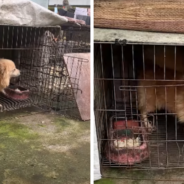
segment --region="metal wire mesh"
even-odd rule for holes
[[[72,27],[63,27],[64,33],[63,31],[64,38],[65,38],[67,42],[71,44],[73,49],[72,52],[75,53],[79,53],[90,52],[90,29],[87,27],[78,28]]]
[[[183,157],[184,155],[184,133],[182,117],[183,108],[182,104],[184,103],[183,94],[184,84],[182,68],[182,53],[183,47],[172,46],[138,45],[120,45],[104,43],[95,43],[95,58],[94,62],[95,70],[95,84],[94,88],[95,100],[95,118],[97,130],[97,135],[101,164],[102,167],[116,167],[138,169],[150,169],[148,170],[159,169],[184,168],[184,163]],[[150,122],[151,129],[147,126]],[[132,140],[131,144],[127,142]],[[137,143],[135,139],[139,140]],[[146,118],[148,119],[145,123]]]
[[[63,113],[69,110],[77,109],[75,94],[79,92],[78,83],[80,79],[81,67],[83,62],[88,62],[84,59],[78,57],[77,61],[75,57],[66,56],[64,60],[64,53],[73,53],[75,48],[82,50],[80,43],[86,44],[84,52],[89,48],[89,39],[88,41],[82,37],[77,37],[78,31],[65,27],[63,30],[59,27],[36,27],[4,26],[0,26],[0,31],[1,35],[0,42],[0,57],[10,59],[14,61],[16,65],[21,71],[21,76],[16,80],[12,80],[12,83],[30,90],[29,100],[25,101],[18,101],[9,99],[2,95],[0,97],[0,103],[2,106],[2,110],[11,110],[33,105],[41,107],[45,109],[59,111]],[[74,60],[77,64],[75,62],[75,70],[73,70]],[[69,31],[70,37],[66,37]],[[72,37],[76,37],[75,41]],[[70,65],[67,63],[71,61]],[[70,61],[69,61],[68,57],[70,57]]]

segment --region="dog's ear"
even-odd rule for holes
[[[3,88],[7,88],[5,87],[9,86],[9,78],[7,69],[4,63],[0,62],[0,90]]]
[[[2,78],[4,74],[6,69],[5,68],[4,64],[0,62],[0,75]]]

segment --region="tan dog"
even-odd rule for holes
[[[146,80],[141,80],[138,83],[138,102],[139,102],[139,109],[141,113],[141,115],[144,122],[144,124],[147,127],[152,129],[153,127],[151,126],[151,124],[148,122],[147,114],[151,112],[154,112],[157,109],[166,109],[168,112],[176,113],[177,117],[179,119],[179,121],[184,123],[184,75],[180,73],[176,73],[175,81],[171,81],[171,80],[174,80],[174,71],[173,70],[166,70],[165,79],[170,80],[170,81],[163,80],[164,79],[164,71],[163,71],[163,68],[156,67],[155,78],[156,80],[148,81],[148,79],[154,79],[154,72],[153,72],[153,69],[148,69],[145,71],[145,75],[142,74],[139,76],[139,79],[143,79],[145,77]],[[180,80],[180,81],[176,81],[176,80]],[[158,87],[154,87],[154,86],[158,86]]]
[[[9,86],[10,82],[10,79],[13,77],[18,77],[20,75],[20,71],[17,69],[16,68],[16,67],[13,61],[6,59],[0,59],[0,91],[4,93],[5,93],[4,89]]]

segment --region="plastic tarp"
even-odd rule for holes
[[[3,25],[25,26],[31,26],[35,27],[39,26],[40,27],[61,25],[67,23],[68,19],[65,17],[60,16],[57,14],[33,2],[28,0],[0,0],[0,24]]]

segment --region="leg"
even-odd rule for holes
[[[144,123],[144,126],[149,129],[152,129],[153,128],[149,121],[147,117],[147,113],[143,112],[145,113],[142,113],[142,119]]]
[[[139,109],[141,113],[141,118],[145,127],[146,127],[149,132],[152,132],[153,131],[153,127],[150,123],[148,119],[147,115],[149,112],[153,112],[155,109],[155,94],[153,89],[146,89],[140,88],[138,92],[139,100]]]
[[[180,123],[184,123],[184,107],[183,98],[182,100],[181,98],[177,100],[176,103],[176,110],[175,108],[177,116],[177,117]]]
[[[177,112],[178,119],[180,123],[184,123],[184,112],[180,110]]]
[[[6,94],[7,93],[3,90],[5,89],[1,90],[1,94],[2,92],[5,96]],[[0,112],[2,112],[2,107],[3,107],[1,103],[0,105]]]
[[[154,128],[156,127],[152,126],[147,117],[147,113],[145,112],[143,113],[141,113],[142,119],[144,126],[147,130],[147,131],[151,133],[152,132],[156,129]],[[153,121],[154,121],[154,120],[153,119]]]
[[[6,91],[5,93],[4,88],[1,92],[5,95],[6,95]]]

